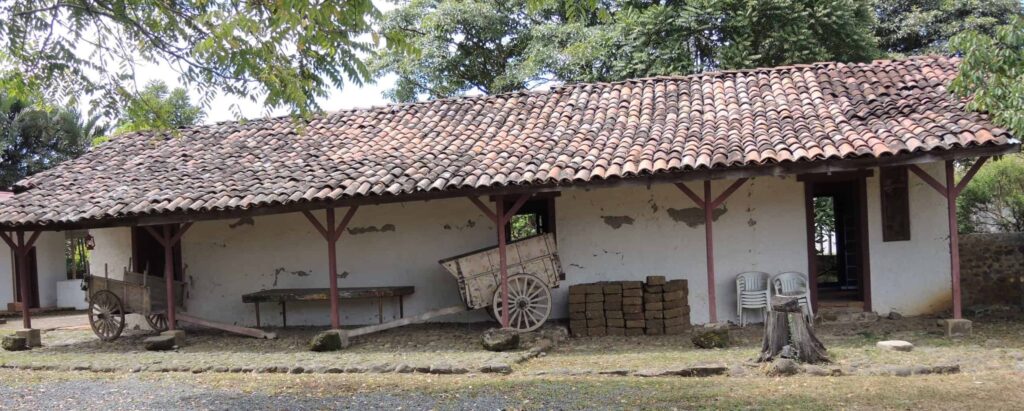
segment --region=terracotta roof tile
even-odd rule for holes
[[[121,136],[73,160],[19,182],[15,196],[0,203],[0,225],[63,224],[140,215],[233,209],[368,196],[399,196],[428,191],[489,188],[511,185],[564,184],[704,169],[869,156],[875,157],[972,146],[1018,144],[1006,130],[993,126],[984,115],[965,111],[963,101],[949,94],[945,86],[955,76],[958,61],[940,56],[858,64],[828,63],[556,87],[548,91],[450,99],[332,113],[299,125],[289,118],[226,122],[180,130],[175,133],[138,133]]]

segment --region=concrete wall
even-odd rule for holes
[[[693,323],[708,322],[703,213],[674,186],[660,183],[649,188],[641,185],[590,190],[568,189],[556,200],[559,253],[568,279],[554,292],[556,317],[565,317],[567,285],[605,280],[643,279],[647,274],[689,279]],[[361,207],[338,244],[339,270],[347,276],[339,282],[343,286],[414,285],[417,292],[406,300],[406,313],[411,314],[461,303],[455,280],[436,263],[440,259],[495,244],[493,224],[465,198]],[[209,319],[246,325],[255,323],[253,307],[241,303],[241,294],[269,288],[327,287],[326,243],[300,213],[233,221],[198,222],[184,237],[183,252],[189,286],[188,312]],[[753,270],[772,273],[807,270],[803,184],[791,176],[754,178],[742,187],[715,213],[716,282],[719,319],[735,319],[735,274]],[[950,291],[944,203],[930,188],[911,176],[912,241],[895,243],[881,243],[877,178],[868,182],[869,220],[872,285],[876,311],[896,310],[909,315],[942,308]],[[97,246],[93,253],[92,272],[101,275],[104,263],[115,274],[128,264],[131,238],[128,228],[93,230]],[[330,320],[326,302],[289,304],[289,324],[325,324]],[[342,301],[342,322],[348,324],[376,322],[376,305],[372,302]],[[265,324],[279,324],[278,307],[265,304],[261,312]],[[720,193],[732,181],[715,181],[712,191]],[[386,304],[385,319],[396,317],[397,306]],[[486,318],[480,313],[470,313],[455,320],[476,320]],[[936,172],[942,168],[929,164],[926,169]],[[700,183],[690,184],[699,193]]]
[[[37,262],[40,305],[44,307],[53,307],[57,305],[57,282],[66,279],[65,234],[61,232],[42,232],[35,243]],[[4,243],[0,242],[0,309],[6,309],[8,303],[14,301],[13,280],[13,256],[9,247]]]
[[[870,241],[872,310],[881,313],[896,311],[905,315],[915,315],[938,312],[952,306],[949,240],[946,199],[911,172],[909,179],[910,214],[911,218],[911,241],[882,242],[879,178],[876,170],[875,177],[867,180],[868,222]],[[943,166],[940,162],[922,165],[923,169],[943,182]]]

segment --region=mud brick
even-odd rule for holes
[[[651,286],[649,285],[644,288],[645,293],[662,293],[663,291],[663,287],[661,286]]]
[[[606,328],[604,327],[597,327],[595,328],[589,328],[588,327],[587,332],[589,336],[603,336],[607,335]]]
[[[664,327],[664,320],[658,319],[654,319],[656,320],[647,320],[646,323],[646,327],[649,328],[659,328],[663,329]],[[588,327],[589,325],[589,320],[588,322]]]
[[[625,320],[623,319],[607,319],[606,322],[606,327],[611,328],[623,328],[625,325]]]
[[[604,295],[602,294],[588,294],[585,296],[587,304],[588,303],[597,302],[603,302],[604,300]]]
[[[682,291],[667,291],[663,293],[663,297],[664,301],[674,301],[681,300],[685,297]]]
[[[639,336],[644,334],[644,329],[642,328],[626,328],[625,331],[625,336]]]
[[[683,300],[677,300],[673,301],[667,301],[663,303],[663,308],[666,310],[672,309],[679,308],[686,306],[686,302]]]
[[[589,310],[585,312],[585,316],[588,320],[600,318],[605,318],[604,311],[600,310]]]
[[[644,328],[646,324],[645,320],[626,320],[625,323],[625,327],[628,328]]]
[[[687,326],[666,326],[664,330],[664,335],[676,335],[685,333],[689,327]]]
[[[635,288],[637,289],[624,289],[622,295],[625,297],[642,297],[643,295],[643,289],[639,288]]]
[[[570,329],[574,331],[579,330],[586,330],[587,326],[587,324],[585,320],[570,320],[569,325],[570,325]]]
[[[623,297],[622,300],[622,304],[625,305],[641,305],[643,302],[643,297],[641,296],[633,296],[631,297]]]
[[[621,310],[625,313],[641,313],[643,310],[643,306],[641,305],[623,305]]]
[[[645,293],[643,299],[644,303],[648,303],[661,302],[663,297],[661,293]]]
[[[681,308],[676,308],[672,309],[664,310],[664,318],[677,318],[681,317],[685,314],[683,309]]]
[[[586,316],[585,312],[570,312],[569,315],[570,320],[585,320]]]
[[[573,285],[569,287],[569,294],[572,295],[584,294],[586,293],[586,289],[584,285]]]
[[[650,302],[645,304],[645,310],[648,311],[660,311],[664,310],[662,302]]]
[[[569,305],[569,312],[581,312],[586,311],[586,304],[578,303],[575,304],[571,303]]]
[[[688,282],[685,280],[672,280],[667,282],[664,286],[665,291],[682,291],[685,293],[688,289]]]
[[[583,285],[584,290],[585,294],[603,294],[603,288],[601,284],[597,283],[593,283],[591,284],[587,284]]]
[[[589,328],[602,327],[606,326],[606,321],[604,317],[602,315],[602,317],[590,319],[589,317],[587,320],[587,327]]]
[[[585,304],[585,311],[603,311],[603,302],[589,302]]]
[[[611,336],[624,336],[625,334],[625,328],[619,327],[610,327],[606,328],[606,335]]]
[[[663,335],[664,333],[664,328],[662,327],[648,327],[644,329],[646,335]]]
[[[622,295],[618,294],[614,295],[605,295],[605,303],[610,302],[621,303],[622,301]]]
[[[649,320],[656,319],[662,319],[663,317],[663,311],[657,310],[659,311],[645,311],[644,314],[645,315],[645,319]]]
[[[619,319],[623,318],[624,313],[620,310],[606,310],[605,313],[605,318],[610,319]]]
[[[622,288],[621,284],[617,283],[611,283],[603,285],[603,294],[607,295],[622,294]]]
[[[568,298],[569,303],[572,304],[585,303],[586,301],[586,295],[584,294],[570,294]]]
[[[626,290],[633,289],[638,289],[642,288],[643,284],[643,282],[639,281],[622,281],[620,283],[624,291]]]
[[[636,312],[634,313],[623,313],[623,318],[627,320],[644,320],[646,315],[642,312]]]
[[[623,305],[619,302],[613,302],[605,301],[604,306],[605,310],[621,310],[622,306]]]
[[[646,279],[646,284],[649,285],[662,285],[666,283],[666,279],[665,276],[647,276]]]
[[[666,328],[673,326],[680,326],[685,325],[689,322],[682,317],[675,317],[673,318],[667,318],[663,320]]]

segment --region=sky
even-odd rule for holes
[[[323,110],[330,112],[347,109],[386,105],[392,102],[383,97],[383,92],[393,87],[397,76],[389,75],[370,83],[360,86],[349,83],[342,89],[332,89],[327,98],[318,100]],[[206,116],[203,122],[207,124],[221,121],[236,120],[237,114],[232,106],[236,105],[243,118],[251,119],[260,117],[285,115],[289,113],[288,108],[281,108],[269,113],[263,105],[237,96],[220,94],[211,103],[208,107],[204,107]],[[170,88],[181,87],[179,76],[170,66],[163,64],[140,63],[136,71],[136,82],[141,86],[153,80],[163,80]],[[395,3],[379,0],[374,0],[374,3],[383,13],[396,7]],[[193,103],[199,101],[199,95],[190,89]]]

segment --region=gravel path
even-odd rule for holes
[[[406,392],[397,394],[374,392],[332,397],[253,394],[236,391],[212,389],[181,382],[152,382],[133,377],[115,380],[81,380],[44,382],[11,386],[0,380],[0,410],[48,410],[63,409],[86,410],[176,410],[181,409],[202,410],[285,410],[355,409],[362,410],[489,410],[530,408],[535,409],[561,409],[578,408],[580,399],[566,387],[563,396],[551,396],[525,404],[508,398],[501,392],[490,391],[432,396],[424,394]],[[609,404],[599,399],[592,404]]]

